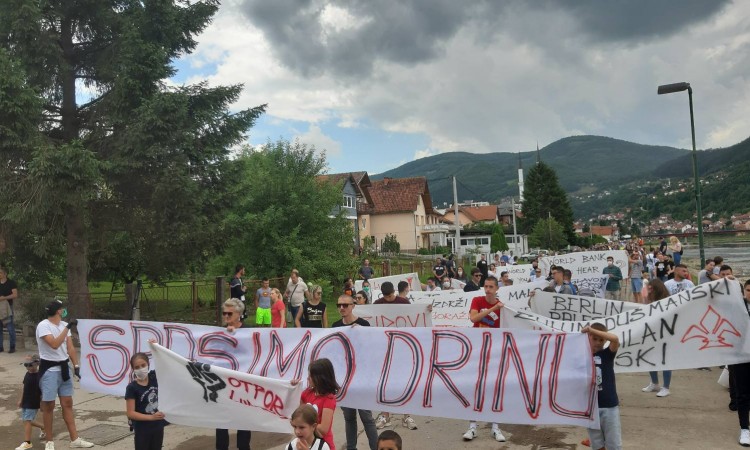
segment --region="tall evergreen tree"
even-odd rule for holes
[[[6,205],[0,218],[12,239],[30,232],[36,235],[34,251],[39,254],[64,253],[70,306],[81,317],[89,294],[87,284],[90,271],[121,258],[113,256],[113,249],[126,249],[136,261],[125,262],[129,272],[146,272],[153,276],[187,269],[206,258],[221,241],[218,216],[222,215],[230,181],[228,153],[265,109],[261,106],[231,114],[227,108],[241,93],[241,86],[209,87],[205,84],[171,87],[164,81],[175,74],[173,59],[191,52],[197,44],[194,37],[208,25],[219,4],[218,0],[186,1],[0,0],[0,74],[10,74],[12,83],[1,83],[0,104],[23,119],[14,120],[1,112],[0,133],[16,138],[11,144],[0,144],[2,154],[0,204]]]
[[[567,195],[560,185],[555,170],[542,161],[540,161],[529,170],[524,183],[524,197],[522,206],[523,218],[520,225],[526,234],[530,234],[539,220],[545,220],[551,217],[562,226],[567,242],[576,242],[573,225],[573,212]]]

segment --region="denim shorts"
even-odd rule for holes
[[[643,285],[643,282],[641,278],[631,278],[631,282],[632,292],[635,293],[640,293],[642,289]]]
[[[22,422],[23,421],[31,421],[35,420],[36,417],[38,412],[38,409],[34,409],[22,408],[21,415]]]
[[[70,373],[70,377],[67,381],[63,381],[61,371],[45,371],[40,380],[40,386],[42,393],[42,401],[54,401],[57,396],[62,397],[73,397],[73,372],[71,368]]]
[[[592,449],[598,449],[605,448],[608,450],[622,450],[621,427],[619,410],[619,406],[608,408],[599,408],[600,429],[588,429],[589,438]]]

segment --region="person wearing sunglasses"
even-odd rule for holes
[[[469,292],[476,291],[480,290],[480,285],[482,277],[482,273],[480,268],[474,267],[471,272],[471,276],[464,287],[464,292]]]
[[[358,413],[364,427],[370,449],[373,450],[377,449],[377,442],[378,434],[372,414],[371,410],[366,410],[343,407],[341,407],[345,423],[346,445],[345,449],[357,449],[357,439],[358,435],[356,418]],[[370,326],[370,323],[366,320],[356,316],[353,312],[356,304],[354,299],[350,296],[345,294],[339,297],[337,303],[337,308],[342,318],[332,324],[332,328],[348,326]],[[366,298],[363,292],[357,294],[357,297]]]
[[[368,298],[367,293],[363,290],[359,290],[354,297],[354,302],[358,305],[363,305],[367,304],[368,300]]]
[[[242,317],[245,309],[245,305],[240,299],[234,298],[230,298],[223,303],[222,314],[222,318],[226,328],[227,332],[232,333],[236,330],[247,326],[242,322]],[[229,450],[229,429],[216,429],[215,436],[215,448],[218,450]],[[251,430],[237,430],[237,448],[240,450],[250,450]]]
[[[37,354],[31,354],[26,356],[25,361],[23,364],[27,371],[24,376],[22,393],[17,406],[21,408],[21,415],[24,427],[24,441],[15,450],[23,450],[32,448],[31,438],[32,432],[32,427],[40,428],[40,440],[46,439],[45,437],[42,424],[36,420],[37,415],[41,404],[41,394],[39,388],[39,375],[38,371],[40,359]]]

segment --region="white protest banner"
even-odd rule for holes
[[[379,304],[375,305],[355,305],[353,313],[357,316],[368,321],[371,326],[380,327],[394,327],[398,328],[407,327],[432,327],[432,313],[428,311],[429,305],[423,304],[414,304],[410,305],[402,304]]]
[[[152,344],[151,350],[159,384],[159,409],[170,423],[191,426],[213,428],[224,428],[284,433],[289,433],[289,420],[293,411],[300,405],[300,398],[303,387],[301,383],[294,387],[287,381],[262,377],[198,362],[192,362],[160,345]]]
[[[310,361],[322,358],[331,359],[339,385],[338,404],[346,407],[468,420],[539,425],[550,424],[596,427],[598,423],[593,364],[587,339],[585,335],[542,332],[532,330],[407,328],[346,327],[328,329],[304,329],[242,328],[231,334],[221,328],[150,322],[80,320],[79,327],[82,349],[82,386],[89,391],[121,395],[131,375],[128,360],[135,351],[149,350],[147,341],[152,338],[189,360],[276,379],[306,379]]]
[[[458,289],[462,290],[466,286],[466,282],[453,278],[451,280],[450,278],[451,285],[451,289]]]
[[[631,302],[618,301],[592,297],[587,297],[553,293],[541,291],[537,291],[531,301],[531,311],[537,314],[557,320],[568,321],[590,321],[594,319],[616,315],[626,311],[630,311],[644,305]]]
[[[608,275],[596,274],[587,276],[583,275],[575,276],[571,277],[571,283],[575,285],[579,292],[583,290],[589,290],[593,292],[596,297],[601,298],[605,297],[606,284],[609,277]]]
[[[620,268],[624,279],[628,278],[629,270],[629,266],[627,252],[623,250],[610,250],[606,251],[575,252],[562,255],[550,256],[540,258],[538,265],[542,270],[542,275],[547,276],[552,265],[561,266],[565,269],[570,269],[572,273],[573,278],[584,275],[588,276],[600,274],[607,265],[607,257],[612,256],[614,259],[614,265]]]
[[[615,371],[620,372],[635,372],[684,369],[750,362],[750,339],[746,339],[750,331],[750,319],[742,297],[742,287],[734,280],[723,279],[698,286],[688,291],[680,292],[665,299],[620,314],[597,319],[620,339],[620,348],[615,360]],[[504,307],[501,311],[501,327],[578,332],[589,322],[571,322],[556,320],[528,311],[515,311]]]
[[[530,277],[533,266],[530,264],[518,264],[516,265],[505,266],[500,269],[500,271],[508,271],[510,280],[511,279],[516,283],[526,283],[530,282]]]
[[[432,322],[434,327],[469,327],[474,326],[469,319],[469,310],[473,297],[484,296],[484,290],[466,292],[455,290],[428,292],[418,292],[410,293],[410,299],[416,304],[432,304]],[[519,310],[528,308],[531,291],[538,291],[549,285],[545,280],[529,283],[500,287],[497,294],[498,298],[506,305],[510,305]]]
[[[421,291],[422,289],[420,280],[417,273],[405,273],[407,274],[392,275],[392,276],[373,278],[369,279],[370,287],[372,291],[381,291],[381,284],[387,281],[392,283],[396,290],[400,281],[407,281],[410,285],[410,289],[413,291]],[[363,280],[355,280],[355,290],[358,291],[362,290]],[[373,297],[373,299],[377,299],[379,297]]]

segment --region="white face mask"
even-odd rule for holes
[[[450,285],[450,282],[444,282],[443,285],[443,287],[450,287],[451,283]]]
[[[134,369],[134,374],[138,380],[143,380],[147,378],[149,371],[150,370],[146,367],[147,368]]]

